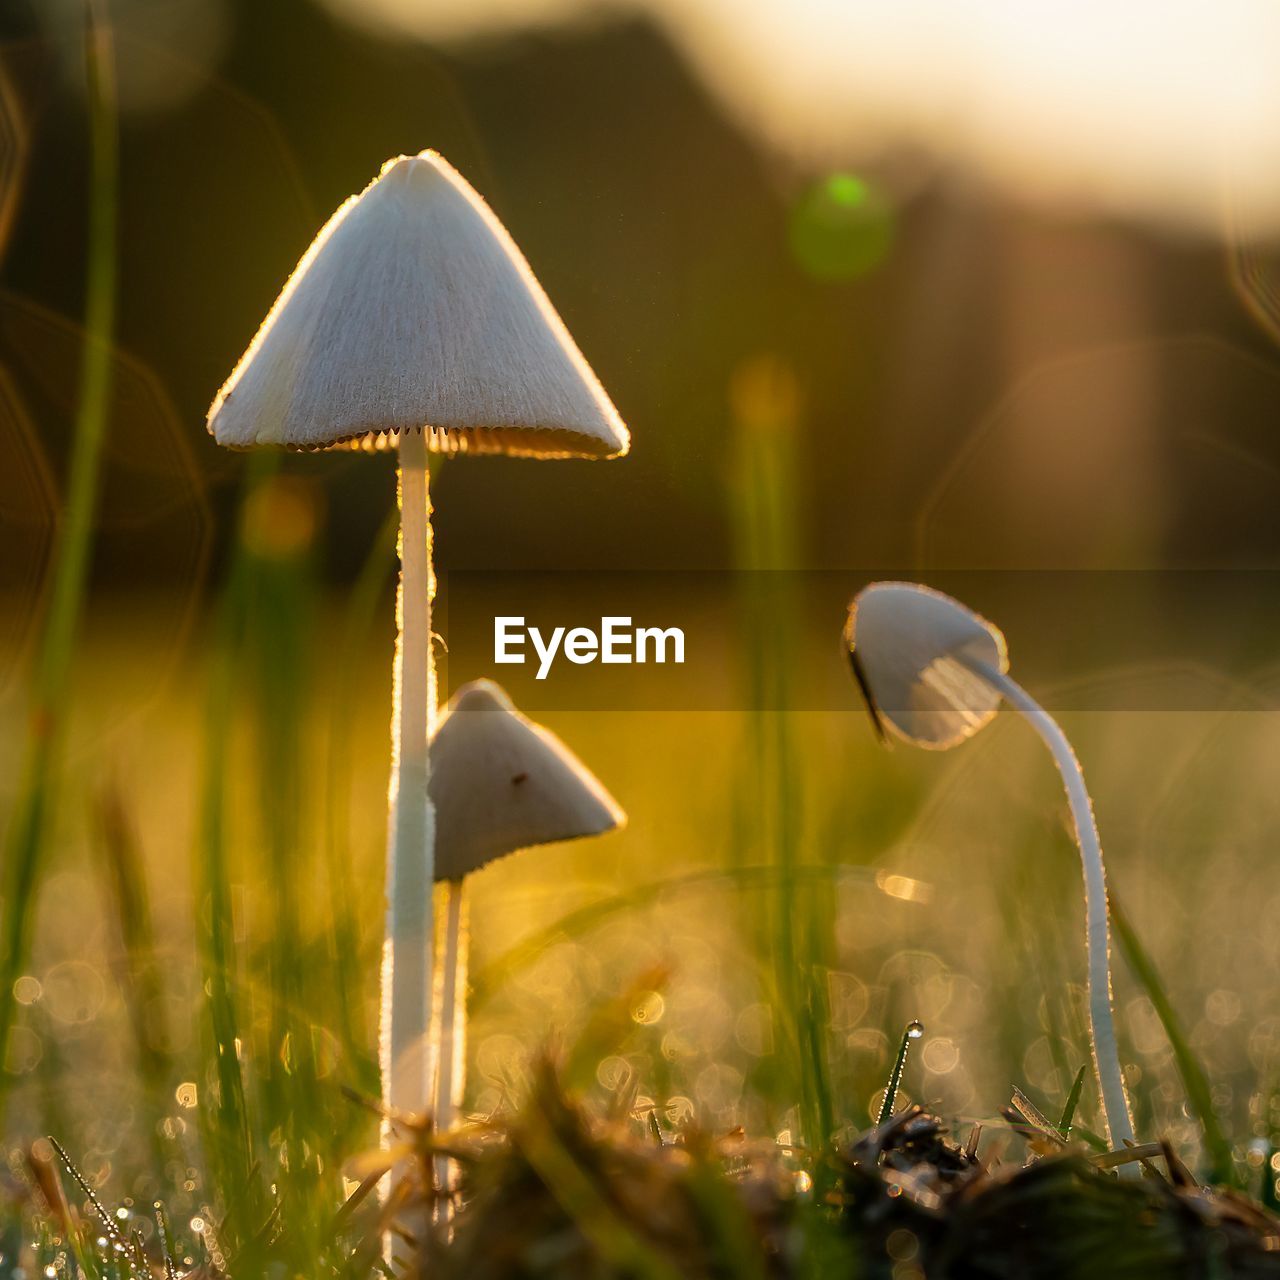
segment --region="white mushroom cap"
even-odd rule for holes
[[[1008,666],[1005,638],[997,628],[949,596],[915,583],[874,582],[858,594],[850,607],[845,634],[856,674],[879,730],[886,724],[905,740],[926,748],[943,749],[956,745],[981,729],[998,711],[1001,694],[958,659],[962,654],[1004,672]]]
[[[457,690],[432,738],[430,749],[431,773],[429,788],[436,810],[436,879],[459,879],[496,858],[530,846],[603,833],[626,824],[626,815],[601,784],[555,735],[521,715],[500,685],[480,679]]]
[[[611,457],[628,452],[629,432],[505,228],[467,181],[434,151],[388,161],[375,181],[341,206],[315,238],[208,412],[208,427],[220,445],[243,449],[266,444],[310,451],[342,445],[374,446],[401,431],[429,428],[432,449],[549,457]]]

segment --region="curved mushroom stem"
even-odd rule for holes
[[[443,1132],[452,1127],[462,1098],[465,1082],[466,1046],[466,990],[469,941],[465,881],[460,878],[445,882],[446,898],[445,928],[441,966],[442,983],[440,1006],[438,1071],[436,1088],[435,1119],[437,1130]],[[437,1166],[437,1183],[447,1193],[451,1188],[451,1163],[447,1157],[440,1157]],[[446,1198],[442,1203],[441,1219],[447,1221],[449,1214],[449,1202]]]
[[[1016,681],[987,663],[958,654],[957,658],[991,685],[1026,718],[1047,745],[1060,772],[1069,801],[1084,873],[1088,955],[1088,980],[1092,1045],[1110,1144],[1119,1150],[1135,1140],[1122,1073],[1114,1024],[1109,959],[1110,937],[1105,871],[1098,833],[1082,770],[1070,744],[1059,725]],[[1121,1166],[1121,1176],[1140,1176],[1137,1164]]]
[[[428,1031],[430,1014],[432,951],[432,895],[434,879],[434,810],[428,794],[428,743],[435,710],[434,662],[431,641],[431,602],[433,582],[426,440],[424,431],[406,431],[399,439],[399,498],[401,514],[400,577],[397,607],[398,639],[394,672],[393,723],[393,760],[390,786],[386,887],[387,911],[383,957],[380,1049],[384,1105],[397,1113],[423,1113],[429,1108],[431,1072]]]

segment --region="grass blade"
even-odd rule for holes
[[[332,949],[337,1023],[347,1060],[359,1069],[358,1084],[370,1093],[378,1092],[378,1073],[375,1059],[368,1054],[369,1028],[359,989],[361,927],[357,914],[358,898],[351,871],[350,762],[346,748],[355,719],[357,689],[354,676],[382,599],[396,576],[399,511],[393,503],[348,596],[342,627],[328,730],[325,772],[328,816],[324,846],[330,905],[329,922]]]
[[[911,1043],[922,1037],[924,1030],[923,1026],[919,1021],[913,1020],[905,1027],[892,1071],[882,1100],[877,1119],[877,1126],[886,1123],[892,1116],[909,1052]]]
[[[794,623],[797,610],[788,572],[801,560],[796,538],[800,493],[793,443],[800,418],[800,392],[792,369],[777,359],[761,356],[738,367],[730,387],[736,437],[733,479],[735,558],[741,575],[746,654],[747,748],[743,782],[735,791],[733,855],[739,866],[755,855],[776,864],[780,873],[776,898],[748,920],[758,952],[772,960],[771,991],[798,1102],[802,1145],[821,1146],[835,1129],[828,1063],[829,1014],[825,975],[833,965],[834,904],[824,884],[801,885],[802,772],[787,710],[797,644]]]
[[[231,707],[235,665],[244,624],[245,592],[243,556],[237,558],[221,604],[217,647],[209,685],[205,727],[205,757],[196,871],[197,935],[205,996],[208,1053],[213,1059],[212,1087],[200,1090],[202,1131],[206,1155],[223,1196],[245,1206],[243,1217],[228,1210],[230,1235],[238,1240],[258,1218],[260,1200],[240,1055],[240,1022],[235,994],[235,943],[225,810],[231,743]]]
[[[1127,915],[1112,892],[1109,896],[1111,917],[1119,947],[1129,967],[1150,1000],[1169,1040],[1189,1104],[1201,1123],[1210,1180],[1235,1188],[1239,1183],[1233,1160],[1231,1145],[1222,1128],[1213,1106],[1211,1089],[1205,1071],[1188,1040],[1181,1022],[1168,997],[1153,963],[1137,935]]]
[[[55,552],[53,586],[43,628],[18,793],[4,850],[6,916],[0,960],[0,1058],[17,1012],[13,986],[26,962],[40,868],[56,798],[70,668],[87,581],[100,482],[100,461],[107,430],[117,286],[117,223],[118,133],[114,87],[114,59],[110,29],[95,0],[85,0],[85,62],[87,78],[91,168],[87,272],[85,288],[85,339],[81,360],[79,399],[71,448],[66,498]],[[8,1074],[0,1071],[0,1114],[2,1118]]]
[[[56,1152],[65,1169],[76,1183],[82,1193],[88,1201],[102,1225],[103,1231],[113,1244],[123,1245],[125,1241],[116,1224],[115,1219],[97,1195],[92,1186],[80,1171],[57,1139],[49,1136],[48,1140]]]
[[[168,1155],[160,1132],[170,1088],[170,1062],[164,1046],[169,1042],[162,1012],[163,985],[160,979],[144,856],[135,826],[118,787],[113,782],[103,786],[94,799],[97,843],[101,853],[109,897],[118,927],[118,951],[113,958],[116,981],[126,1007],[148,1115],[146,1125],[157,1167],[163,1167]]]
[[[1087,1070],[1087,1064],[1082,1064],[1076,1075],[1057,1125],[1057,1131],[1064,1141],[1070,1137],[1072,1125],[1082,1093]]]

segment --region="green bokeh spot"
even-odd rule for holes
[[[805,273],[817,279],[829,281],[853,280],[869,273],[886,258],[893,240],[893,215],[888,200],[872,183],[852,173],[835,173],[811,185],[793,209],[789,226],[789,241],[793,258]]]
[[[840,173],[828,177],[826,185],[828,195],[835,204],[851,207],[862,205],[868,198],[870,194],[868,186],[854,174]]]

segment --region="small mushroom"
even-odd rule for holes
[[[887,727],[909,742],[928,749],[948,749],[983,727],[997,713],[1001,695],[964,661],[968,657],[1001,671],[1008,669],[1003,635],[986,621],[940,593],[912,584],[876,583],[861,592],[851,607],[845,633],[853,667],[879,735],[884,739]]]
[[[1134,1136],[1115,1035],[1109,960],[1109,921],[1104,864],[1092,807],[1080,766],[1066,736],[1049,714],[1009,675],[1006,643],[999,629],[952,598],[918,584],[883,582],[869,585],[851,603],[844,633],[854,672],[882,740],[887,729],[911,744],[932,749],[949,749],[975,734],[997,714],[1002,698],[1022,714],[1046,743],[1060,772],[1068,798],[1084,872],[1090,1015],[1093,1051],[1108,1132],[1113,1148],[1132,1142]]]
[[[601,834],[625,825],[626,816],[615,800],[557,736],[523,716],[499,684],[481,679],[460,688],[450,702],[431,742],[432,773],[430,787],[436,810],[436,879],[447,884],[447,906],[442,970],[440,1067],[436,1095],[436,1124],[447,1129],[461,1100],[464,1085],[466,1016],[465,996],[467,952],[464,878],[491,861],[530,846]]]
[[[456,882],[491,861],[530,846],[602,833],[623,824],[625,816],[607,791],[553,733],[522,716],[501,686],[484,678],[462,686],[451,699],[431,740],[432,776],[429,789],[436,808],[436,880]]]
[[[427,450],[550,458],[620,456],[629,449],[628,431],[503,225],[470,185],[437,153],[389,160],[376,180],[341,206],[314,239],[209,411],[208,427],[219,443],[236,449],[275,446],[298,450],[398,448],[401,542],[388,850],[381,1049],[384,1098],[388,1111],[425,1111],[430,1095],[430,1055],[426,1052],[430,1007],[434,820],[428,793],[428,746],[436,707],[430,614],[433,584]]]

